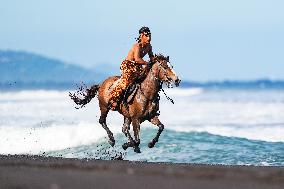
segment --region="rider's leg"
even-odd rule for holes
[[[129,84],[133,83],[135,79],[137,74],[139,74],[140,73],[136,73],[140,71],[137,66],[136,66],[131,62],[127,61],[123,61],[123,62],[120,67],[121,71],[121,76],[120,80],[114,89],[111,91],[110,96],[111,96],[109,102],[110,105],[112,110],[115,110],[118,103],[122,94],[129,85]]]
[[[123,92],[127,87],[129,85],[129,81],[125,78],[122,77],[118,83],[111,92],[110,94],[109,105],[110,105],[112,110],[116,110],[115,109],[120,98]]]
[[[110,105],[113,110],[115,109],[119,100],[120,99],[121,95],[125,89],[127,84],[128,84],[128,81],[126,79],[122,78],[120,80],[110,93],[109,105]]]

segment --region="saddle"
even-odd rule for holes
[[[132,103],[137,92],[139,88],[140,84],[141,83],[134,82],[134,83],[129,85],[123,93],[121,98],[120,102],[123,102],[126,107],[130,104],[132,104]]]
[[[119,103],[123,102],[126,108],[127,107],[128,109],[128,105],[132,103],[136,94],[147,74],[147,71],[149,70],[144,69],[144,70],[139,77],[137,77],[133,83],[129,85],[123,93],[121,99],[120,101],[119,99]]]
[[[132,103],[137,92],[139,88],[140,84],[141,83],[137,80],[136,79],[133,83],[128,86],[127,87],[122,93],[118,101],[117,102],[117,107],[119,107],[119,105],[123,103],[125,106],[126,107],[128,108],[128,105]],[[117,77],[117,80],[110,86],[108,90],[109,92],[111,91],[118,85],[120,78],[119,76],[115,76]]]

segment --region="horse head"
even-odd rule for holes
[[[155,77],[159,80],[166,83],[168,87],[172,86],[172,82],[173,83],[178,87],[181,81],[178,77],[174,70],[172,65],[171,65],[169,60],[169,56],[166,57],[161,54],[157,54],[159,55],[155,55],[153,59],[153,64],[152,69],[153,69],[155,73]]]

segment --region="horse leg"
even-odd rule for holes
[[[130,118],[124,117],[124,123],[122,129],[122,131],[128,139],[130,141],[125,143],[122,146],[122,147],[125,151],[128,147],[132,147],[136,144],[135,143],[132,137],[131,136],[130,131],[129,133],[130,128],[131,120]]]
[[[159,129],[155,137],[154,138],[148,145],[149,148],[153,148],[158,141],[159,138],[161,133],[162,133],[162,132],[164,128],[164,126],[160,121],[158,117],[159,116],[156,116],[150,120],[151,123],[158,126],[159,128]]]
[[[109,141],[108,141],[111,146],[113,147],[115,144],[115,140],[113,136],[113,134],[109,129],[106,123],[106,118],[109,110],[106,108],[101,108],[101,115],[99,121],[99,122],[106,131],[108,135],[109,139]]]
[[[129,131],[129,130],[126,131],[126,135],[128,138],[129,142],[124,143],[122,146],[122,147],[125,151],[128,147],[132,147],[135,146],[135,142],[132,137]]]
[[[130,129],[131,119],[126,117],[124,117],[124,123],[122,129],[122,131],[125,135],[127,138],[127,131],[131,130]]]
[[[141,153],[139,145],[140,145],[140,121],[138,119],[134,119],[132,122],[134,134],[135,140],[134,152],[139,153]]]

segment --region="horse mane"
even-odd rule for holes
[[[141,74],[141,75],[138,79],[138,81],[142,82],[147,76],[152,68],[154,64],[160,61],[164,61],[164,60],[168,62],[169,60],[169,56],[164,56],[163,54],[159,53],[160,54],[155,54],[153,59],[150,64],[148,64]]]
[[[155,54],[154,59],[155,60],[156,58],[156,61],[164,60],[169,61],[169,56],[164,56],[163,54],[159,53],[160,54]]]

